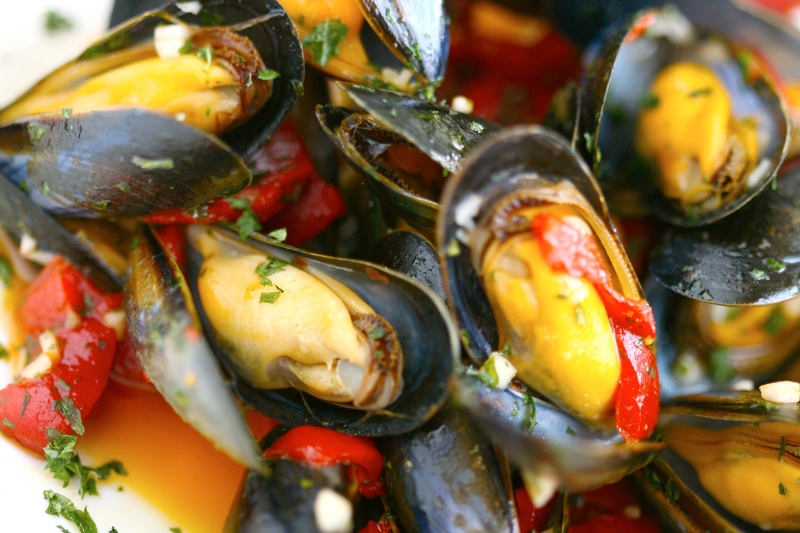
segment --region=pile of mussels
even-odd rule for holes
[[[584,47],[581,80],[559,90],[544,124],[503,127],[435,100],[447,63],[451,22],[444,2],[432,0],[343,0],[321,3],[306,17],[303,1],[219,0],[172,3],[126,21],[71,62],[52,73],[0,113],[0,221],[14,266],[25,263],[8,242],[63,256],[105,291],[123,291],[128,334],[148,378],[177,412],[218,447],[249,468],[228,524],[231,531],[331,531],[313,517],[314,502],[324,488],[340,493],[356,507],[361,497],[341,471],[261,454],[289,428],[315,425],[353,436],[374,437],[384,458],[385,499],[392,531],[521,531],[515,489],[524,486],[535,508],[549,506],[548,531],[568,531],[576,495],[630,477],[668,531],[800,530],[800,407],[758,393],[758,385],[800,379],[800,167],[794,164],[792,92],[800,81],[800,34],[777,17],[731,0],[654,2],[557,0],[501,7],[541,15]],[[226,223],[190,225],[185,265],[176,260],[152,224],[164,212],[204,213],[210,202],[238,193],[254,180],[254,155],[291,114],[323,176],[337,167],[361,197],[351,201],[361,246],[338,240],[346,225],[308,246],[327,255],[288,246],[278,233],[245,232]],[[617,218],[646,217],[658,237],[643,286],[630,263]],[[106,232],[126,231],[131,253],[110,252],[77,231],[87,219],[101,219]],[[256,410],[282,424],[258,444],[245,423],[243,410]],[[311,51],[318,24],[347,21],[347,36]],[[199,65],[213,82],[198,88],[191,73]]]

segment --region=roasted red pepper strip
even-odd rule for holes
[[[263,232],[267,232],[281,228],[287,228],[287,236],[286,243],[297,247],[318,234],[346,212],[347,208],[345,201],[338,189],[334,186],[315,174],[305,185],[299,198],[264,224]]]
[[[555,495],[542,508],[535,508],[525,487],[521,487],[515,490],[515,497],[519,517],[520,529],[523,532],[538,531],[544,530],[546,525],[555,506],[557,496]]]
[[[657,533],[661,531],[658,521],[639,495],[639,492],[630,480],[626,478],[621,481],[581,495],[582,504],[578,506],[573,504],[570,509],[570,533]]]
[[[535,217],[531,223],[532,229],[537,238],[546,261],[555,269],[567,272],[570,276],[588,279],[597,290],[603,302],[613,327],[620,356],[621,372],[616,394],[615,415],[617,429],[628,443],[648,437],[655,428],[659,410],[659,395],[660,389],[655,355],[650,346],[655,340],[655,322],[649,305],[643,301],[635,301],[624,297],[613,288],[610,275],[603,265],[594,239],[551,214],[544,213]]]
[[[250,160],[254,176],[258,176],[250,186],[233,197],[247,199],[254,212],[261,222],[266,221],[286,206],[290,200],[297,198],[304,184],[314,172],[313,164],[299,137],[289,123],[284,123],[274,135]],[[144,217],[146,222],[158,224],[193,224],[226,221],[235,222],[242,214],[241,210],[233,208],[227,200],[220,198],[203,209],[191,211],[172,210]]]
[[[265,456],[270,457],[288,458],[318,466],[351,465],[355,467],[355,473],[361,494],[368,498],[373,498],[384,494],[380,478],[384,462],[383,456],[377,449],[372,438],[350,436],[329,429],[306,425],[291,429],[265,451]]]
[[[377,522],[370,520],[367,525],[363,528],[359,530],[359,533],[390,533],[392,530],[392,526],[387,522],[383,520]]]
[[[48,443],[46,428],[53,428],[64,434],[76,434],[76,424],[71,424],[65,416],[72,404],[80,413],[81,421],[86,419],[106,386],[116,347],[116,337],[114,331],[93,318],[87,318],[76,328],[69,330],[61,328],[55,332],[60,348],[61,358],[50,370],[40,377],[22,380],[8,386],[0,392],[0,415],[3,431],[22,445],[37,454],[43,454],[43,449]]]
[[[23,326],[29,335],[37,336],[48,329],[52,329],[65,323],[72,314],[100,319],[109,311],[120,308],[122,303],[122,293],[108,295],[99,289],[77,269],[59,256],[40,273],[26,292],[21,308],[21,318]]]
[[[184,226],[179,225],[169,225],[158,228],[156,232],[159,238],[168,251],[172,254],[176,262],[183,272],[186,270],[186,262],[187,258],[185,238],[186,234]]]

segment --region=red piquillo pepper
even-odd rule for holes
[[[655,428],[659,411],[659,395],[660,389],[655,354],[651,348],[655,338],[655,323],[652,311],[646,302],[631,300],[618,293],[612,285],[610,275],[602,263],[596,244],[591,236],[585,234],[551,214],[544,213],[535,217],[531,223],[532,229],[537,238],[546,261],[554,269],[565,272],[574,277],[585,278],[593,284],[604,304],[613,328],[620,357],[621,373],[616,395],[615,416],[617,429],[628,443],[648,437]]]
[[[79,271],[61,258],[57,258],[43,270],[25,294],[21,310],[21,317],[26,333],[33,338],[49,330],[54,332],[55,345],[43,349],[58,356],[43,373],[8,386],[0,392],[0,416],[3,431],[31,451],[40,454],[48,443],[48,432],[50,428],[64,434],[83,434],[82,420],[88,416],[106,386],[117,345],[116,331],[100,322],[104,314],[121,306],[122,294],[106,295]],[[43,348],[31,341],[31,361],[40,356],[36,351]]]
[[[350,436],[329,429],[306,425],[291,429],[265,451],[265,456],[291,459],[317,466],[346,465],[353,466],[361,494],[368,498],[373,498],[384,494],[380,478],[384,462],[383,456],[377,449],[372,438]]]
[[[657,533],[661,531],[658,520],[640,496],[634,484],[628,478],[621,481],[590,492],[581,494],[580,505],[570,504],[570,533]]]
[[[544,529],[555,507],[557,495],[555,495],[542,507],[536,508],[531,500],[525,487],[521,487],[515,490],[515,499],[519,516],[520,528],[522,532],[540,531]]]
[[[388,521],[382,520],[375,522],[374,520],[370,520],[367,525],[363,528],[359,530],[359,533],[389,533],[393,531],[391,524],[388,523]]]

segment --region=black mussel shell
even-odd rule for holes
[[[196,206],[237,192],[251,183],[250,172],[242,160],[217,138],[162,113],[140,108],[119,108],[100,112],[75,110],[68,118],[59,113],[46,114],[12,123],[0,129],[0,167],[15,184],[29,191],[32,199],[51,213],[94,216],[109,215],[141,216],[160,211]]]
[[[64,257],[79,268],[103,290],[109,292],[117,292],[121,290],[123,282],[120,276],[110,267],[97,259],[80,241],[37,205],[18,187],[0,174],[0,224],[18,243],[24,234],[32,236],[41,247]]]
[[[759,143],[759,161],[749,175],[754,182],[735,198],[710,211],[689,212],[664,196],[648,176],[646,165],[633,155],[636,117],[652,80],[663,66],[675,61],[679,48],[665,38],[652,38],[648,32],[641,33],[641,24],[653,20],[666,23],[668,18],[683,17],[673,6],[636,13],[628,23],[617,28],[598,43],[588,49],[584,62],[587,66],[584,73],[579,146],[584,156],[593,166],[615,209],[627,214],[638,214],[647,206],[660,218],[672,224],[684,227],[698,227],[722,219],[739,209],[759,194],[769,184],[785,158],[791,141],[792,121],[785,101],[766,72],[748,83],[744,79],[734,51],[728,41],[721,43],[728,48],[726,59],[710,59],[701,52],[702,44],[728,37],[731,43],[737,41],[717,19],[696,21],[689,12],[689,20],[696,25],[697,36],[687,45],[681,46],[679,54],[683,59],[702,63],[714,70],[730,95],[733,113],[737,116],[756,116],[760,135],[768,140],[767,144]]]
[[[257,471],[266,472],[256,443],[234,396],[222,377],[216,360],[202,334],[201,329],[186,281],[178,266],[151,229],[145,226],[139,234],[138,242],[130,257],[130,271],[125,292],[125,304],[127,325],[133,346],[150,380],[174,410],[188,423],[237,461]]]
[[[454,404],[448,403],[430,422],[410,433],[381,439],[377,442],[387,464],[382,477],[390,509],[405,531],[464,533],[474,531],[513,532],[518,530],[514,500],[503,471],[507,470],[495,454],[492,444]]]
[[[764,305],[788,300],[800,291],[800,168],[791,163],[792,169],[785,168],[777,178],[775,188],[769,188],[738,212],[719,222],[703,228],[691,229],[672,228],[667,231],[652,258],[650,269],[657,280],[670,289],[686,297],[726,305]]]
[[[419,234],[406,231],[396,231],[388,235],[378,243],[371,256],[372,261],[391,269],[402,273],[420,282],[434,292],[441,300],[445,301],[444,289],[438,256],[432,244]]]
[[[380,436],[404,433],[418,427],[431,418],[444,402],[449,392],[450,378],[458,356],[458,337],[443,304],[433,293],[418,282],[398,273],[370,263],[319,255],[294,248],[259,234],[253,234],[246,243],[281,260],[303,262],[342,283],[354,291],[395,329],[403,351],[403,389],[398,399],[385,410],[369,413],[328,403],[294,389],[264,390],[255,388],[239,375],[225,350],[208,335],[217,355],[233,377],[235,391],[245,403],[273,419],[291,426],[311,424],[325,427],[349,434],[363,436]],[[191,249],[189,263],[190,278],[206,332],[213,331],[199,304],[196,281],[202,261],[197,250]],[[238,235],[230,230],[219,228],[212,230],[227,238],[238,239]]]

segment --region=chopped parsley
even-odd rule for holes
[[[218,14],[209,10],[202,8],[199,13],[200,19],[200,25],[204,27],[209,26],[221,26],[226,24],[225,18]]]
[[[178,50],[179,54],[184,55],[190,54],[195,49],[194,45],[191,40],[187,39],[181,48]]]
[[[199,48],[196,54],[198,58],[205,62],[204,72],[206,72],[210,69],[214,54],[209,44]]]
[[[506,342],[503,347],[502,352],[504,356],[509,357],[512,355],[512,351],[510,345]]]
[[[22,406],[20,414],[20,419],[24,418],[24,414],[28,405],[30,401],[30,394],[27,392],[25,392]]]
[[[251,233],[259,231],[262,227],[258,220],[258,218],[253,211],[249,201],[245,198],[227,198],[230,205],[235,209],[243,211],[237,220],[236,225],[239,231],[239,236],[242,241],[246,240]]]
[[[280,228],[268,233],[267,236],[280,242],[284,242],[288,235],[286,228]]]
[[[47,131],[47,127],[37,124],[32,123],[27,125],[27,130],[28,138],[31,143],[34,143],[39,141],[43,138]]]
[[[292,80],[293,90],[294,88],[296,95],[301,98],[304,94],[304,86],[302,82],[298,80]]]
[[[61,516],[77,525],[80,533],[97,533],[97,527],[90,515],[87,508],[82,511],[76,508],[71,500],[62,495],[49,490],[43,492],[45,499],[49,502],[45,513],[55,516]]]
[[[778,457],[778,462],[783,462],[783,457],[785,453],[786,449],[786,440],[785,436],[781,436],[780,443],[780,449]]]
[[[762,280],[769,279],[767,273],[762,270],[753,268],[749,273],[751,277],[755,280],[759,281]]]
[[[381,326],[376,326],[369,332],[368,337],[369,339],[374,340],[380,339],[386,336],[387,330]]]
[[[334,19],[327,19],[314,27],[311,33],[302,39],[302,45],[304,49],[309,51],[315,63],[323,67],[327,65],[329,61],[337,56],[341,53],[340,45],[345,41],[349,28],[338,20]]]
[[[734,375],[734,371],[729,361],[730,349],[722,347],[718,347],[713,349],[709,355],[709,378],[716,383],[724,383],[730,380]]]
[[[470,340],[470,336],[468,331],[467,331],[463,329],[461,331],[461,339],[464,345],[469,345]]]
[[[50,196],[51,194],[51,188],[47,182],[43,180],[40,192],[42,196]]]
[[[10,286],[14,276],[14,272],[9,262],[4,258],[0,257],[0,280],[6,287]]]
[[[639,102],[639,106],[644,109],[652,109],[658,106],[660,101],[659,97],[653,93],[649,93],[642,97]]]
[[[483,384],[489,387],[494,387],[498,384],[499,380],[494,363],[494,357],[490,356],[484,363],[480,369],[476,370],[471,367],[467,369],[467,374],[477,377]]]
[[[779,483],[779,494],[784,495],[786,495],[787,491],[786,487],[781,483]]]
[[[455,257],[460,255],[461,250],[458,242],[454,237],[448,244],[446,251],[446,255],[449,257]]]
[[[300,479],[300,484],[301,488],[306,489],[308,489],[314,487],[315,485],[314,481],[307,479],[302,478],[304,479]]]
[[[569,426],[568,425],[566,432],[568,434],[572,436],[576,436],[577,435],[575,431]]]
[[[385,11],[385,18],[388,23],[393,24],[395,23],[395,20],[392,15],[391,11],[388,7]]]
[[[696,98],[696,97],[709,95],[712,91],[712,87],[708,87],[704,88],[691,91],[689,95],[692,98]]]
[[[679,490],[672,485],[671,479],[668,479],[665,488],[665,496],[666,502],[670,503],[677,501],[680,496]]]
[[[280,77],[280,73],[274,70],[270,69],[264,70],[259,70],[257,74],[258,79],[266,81],[272,80]]]
[[[79,410],[72,399],[67,397],[52,401],[52,410],[60,412],[68,422],[73,430],[79,435],[83,435],[85,429],[82,423],[81,414]]]
[[[67,18],[56,11],[51,9],[45,12],[45,28],[48,33],[54,33],[72,28],[72,22]]]
[[[173,527],[175,528],[170,528],[170,532],[175,533],[182,533],[182,532],[181,528],[177,527]]]
[[[267,262],[259,264],[255,269],[255,273],[260,277],[262,286],[273,285],[267,277],[281,271],[288,263],[278,259],[273,258],[269,258]]]
[[[61,114],[63,118],[69,119],[71,117],[72,113],[72,109],[68,108],[62,108],[61,110]]]
[[[767,267],[771,270],[778,272],[782,271],[785,267],[784,263],[783,263],[772,258],[767,258],[765,262],[766,262]]]
[[[259,303],[267,303],[272,304],[276,302],[281,295],[283,291],[279,289],[279,291],[273,292],[261,292]]]
[[[6,418],[4,418],[2,422],[3,426],[5,426],[9,427],[13,429],[15,428],[15,424],[14,424]]]
[[[9,353],[6,348],[2,345],[0,345],[0,359],[8,359],[10,354]]]
[[[149,170],[154,169],[174,169],[174,163],[172,159],[164,158],[166,159],[155,159],[153,160],[144,158],[137,156],[132,156],[132,163],[141,168]]]
[[[534,427],[539,424],[535,421],[536,413],[536,409],[534,401],[530,391],[526,387],[523,397],[523,405],[529,407],[528,432],[530,436],[533,432]]]
[[[55,478],[64,482],[63,486],[68,487],[71,477],[77,477],[79,483],[78,492],[81,498],[88,494],[97,496],[96,481],[108,479],[112,472],[121,475],[127,475],[127,471],[119,461],[111,461],[96,468],[82,465],[79,455],[73,451],[78,437],[70,435],[58,435],[51,439],[44,451],[47,462],[46,469],[52,472]]]

